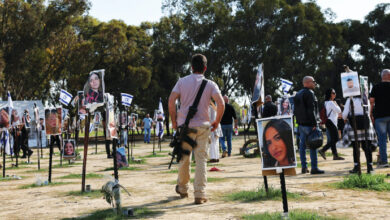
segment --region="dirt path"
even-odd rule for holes
[[[193,189],[191,185],[188,199],[180,199],[174,190],[177,173],[169,172],[167,168],[170,160],[168,143],[163,143],[161,157],[148,157],[152,152],[152,144],[137,143],[133,153],[137,158],[144,157],[145,164],[129,165],[136,170],[119,170],[120,183],[132,193],[131,198],[122,192],[122,202],[125,207],[139,208],[143,207],[157,212],[149,218],[158,219],[240,219],[242,215],[254,213],[282,211],[282,201],[269,201],[248,203],[227,201],[224,196],[228,193],[245,190],[253,190],[263,185],[263,179],[261,173],[260,158],[244,158],[237,154],[243,143],[243,139],[237,138],[233,141],[233,157],[221,159],[217,167],[225,171],[217,172],[208,172],[208,177],[214,179],[206,185],[209,201],[203,205],[194,205]],[[0,213],[0,219],[56,219],[78,217],[111,207],[101,197],[71,196],[67,194],[71,191],[81,191],[81,179],[63,179],[59,178],[71,174],[81,174],[81,159],[73,166],[53,169],[53,183],[67,183],[57,185],[23,189],[21,187],[34,183],[37,175],[47,178],[47,172],[37,172],[36,152],[32,158],[34,164],[22,164],[20,169],[7,169],[7,175],[17,175],[22,176],[23,180],[0,181],[0,196],[1,200]],[[341,190],[330,187],[329,183],[340,181],[352,167],[352,149],[338,149],[346,157],[345,161],[324,160],[319,157],[319,168],[326,170],[326,175],[318,175],[300,174],[300,168],[297,169],[298,176],[286,177],[287,189],[291,192],[305,193],[304,199],[289,201],[289,209],[303,209],[315,211],[321,214],[351,219],[390,219],[390,192],[359,191],[353,190]],[[98,154],[94,154],[94,144],[92,144],[88,154],[87,173],[92,174],[111,175],[114,171],[103,171],[112,166],[112,160],[106,159],[103,145],[99,145]],[[87,179],[85,184],[90,184],[92,189],[99,190],[108,179],[104,178]],[[270,177],[268,183],[276,188],[280,188],[279,177]],[[48,169],[48,150],[45,150],[41,168]],[[55,149],[54,165],[59,164],[58,150]],[[378,169],[375,173],[390,173],[390,169]],[[177,170],[177,165],[173,165],[172,170]],[[362,153],[362,162],[366,161]],[[11,164],[8,160],[7,167]]]

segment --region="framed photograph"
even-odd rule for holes
[[[123,167],[127,167],[129,166],[127,160],[126,156],[125,147],[121,147],[117,149],[116,153],[116,157],[117,167],[119,168]]]
[[[131,129],[135,129],[137,125],[138,115],[139,114],[131,113],[131,116],[127,117],[129,118],[128,122],[129,124],[129,128]]]
[[[346,73],[342,73],[341,76],[341,81],[342,85],[343,95],[344,98],[352,96],[360,96],[360,90],[358,73],[356,72],[350,72]]]
[[[106,107],[106,120],[107,118],[106,127],[106,135],[107,139],[112,140],[113,138],[118,139],[115,116],[114,101],[114,96],[113,96],[108,93],[106,93],[107,100]]]
[[[9,128],[10,124],[9,109],[8,107],[5,107],[0,110],[0,128]]]
[[[273,117],[261,119],[257,119],[256,121],[258,128],[258,139],[260,148],[262,163],[262,170],[275,170],[278,168],[293,168],[297,166],[296,159],[295,149],[294,148],[293,127],[292,116],[280,116],[278,117]]]
[[[18,109],[14,108],[13,110],[12,108],[11,117],[11,126],[14,127],[21,125],[22,123],[21,117],[19,115]]]
[[[279,105],[280,112],[279,114],[283,116],[288,115],[292,115],[292,112],[289,98],[285,97],[286,98],[281,98],[280,103],[280,107]]]
[[[61,134],[62,120],[62,108],[53,108],[51,109],[45,109],[45,120],[46,134],[49,135],[59,135]]]
[[[100,112],[95,112],[94,115],[94,122],[95,126],[97,126],[101,123],[102,117]]]
[[[72,159],[76,157],[75,144],[75,140],[73,139],[67,139],[69,140],[64,140],[63,143],[64,148],[63,153],[63,158],[66,159]]]
[[[84,100],[85,102],[84,97],[84,92],[82,91],[78,91],[77,95],[78,105],[78,114],[81,115],[87,115],[86,104],[85,106]]]
[[[104,93],[105,89],[104,82],[104,70],[95,70],[91,72],[90,71],[88,78],[88,79],[84,87],[84,103],[87,107],[93,104],[99,104],[96,106],[100,106],[103,105],[104,101]]]
[[[128,123],[127,118],[127,113],[126,111],[122,111],[120,115],[120,126],[121,124],[122,128],[125,128]]]

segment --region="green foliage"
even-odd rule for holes
[[[263,187],[250,191],[242,191],[229,194],[225,197],[229,200],[235,201],[252,202],[258,201],[275,200],[281,200],[282,198],[282,194],[280,189],[276,189],[272,187],[269,187],[269,189],[268,194],[266,191],[264,187]],[[287,192],[287,197],[290,199],[297,199],[302,197],[302,194],[294,193]]]
[[[361,189],[365,190],[384,191],[390,191],[390,183],[389,183],[385,181],[386,175],[382,175],[376,174],[375,175],[363,174],[360,176],[356,174],[352,175],[350,175],[346,176],[342,182],[336,183],[333,185],[337,188],[344,189]]]
[[[312,211],[300,210],[291,210],[293,211],[289,211],[289,215],[288,216],[290,220],[303,220],[301,219],[310,220],[340,220],[341,218],[328,217],[329,216],[323,216],[319,214]],[[248,220],[278,220],[283,219],[281,213],[279,212],[275,212],[271,213],[267,212],[266,213],[256,214],[247,215],[243,216],[243,219]],[[342,219],[346,219],[344,218],[342,218]]]

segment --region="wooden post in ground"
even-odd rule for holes
[[[83,167],[82,168],[82,187],[81,191],[84,192],[85,192],[85,185],[86,167],[87,159],[88,149],[89,135],[90,117],[90,113],[88,108],[87,110],[87,115],[85,121],[86,119],[85,126],[84,144]]]

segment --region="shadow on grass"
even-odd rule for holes
[[[273,187],[269,187],[268,194],[266,191],[264,187],[262,187],[255,190],[247,191],[241,191],[232,193],[225,196],[225,199],[229,201],[233,201],[252,202],[258,201],[275,200],[282,200],[282,194],[280,189],[274,189]],[[296,199],[294,200],[300,199],[304,197],[304,193],[295,193],[287,192],[287,198],[290,199]]]
[[[343,181],[336,183],[329,184],[335,188],[344,189],[366,190],[381,191],[390,191],[390,183],[389,183],[385,181],[386,175],[376,174],[375,175],[363,174],[360,176],[356,174],[352,174],[354,175],[349,175],[345,177],[344,177]]]
[[[77,219],[82,220],[91,220],[100,219],[111,220],[132,219],[155,218],[162,215],[165,212],[157,210],[152,210],[147,208],[143,208],[142,207],[138,208],[134,208],[133,210],[134,216],[128,216],[118,215],[115,213],[113,209],[98,210],[98,211],[92,213],[85,216],[74,218],[66,218],[62,220],[65,220]]]
[[[217,182],[226,181],[230,178],[220,178],[208,177],[207,179],[207,183]],[[172,184],[175,185],[173,184],[177,184],[177,183],[176,179],[175,181],[171,181],[166,183]],[[192,183],[194,182],[194,178],[191,178],[190,181]]]
[[[288,212],[288,219],[293,220],[300,220],[304,219],[313,220],[335,220],[348,219],[344,217],[343,218],[339,218],[326,216],[321,215],[313,211],[309,210],[293,210]],[[269,220],[284,219],[281,212],[275,212],[271,213],[265,212],[266,213],[261,213],[248,215],[244,215],[242,218],[246,220]]]
[[[178,173],[178,169],[174,169],[170,170],[163,173]],[[193,168],[191,168],[191,173],[194,173],[195,171],[195,169]]]
[[[163,154],[155,153],[157,154],[152,154],[140,157],[141,159],[144,158],[151,158],[160,157],[164,157],[171,156],[167,154]]]
[[[143,158],[138,159],[140,161],[131,160],[132,159],[128,160],[128,164],[145,164],[146,162],[147,161]],[[135,158],[136,160],[137,160],[137,158]]]

